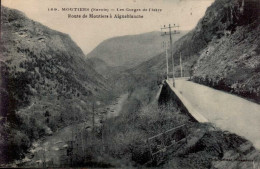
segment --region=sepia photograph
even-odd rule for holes
[[[118,168],[199,169],[260,169],[260,0],[43,0],[1,0],[0,51],[0,168]]]

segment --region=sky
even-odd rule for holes
[[[176,24],[180,25],[180,30],[190,30],[194,28],[198,22],[204,15],[207,7],[211,5],[214,0],[2,0],[2,5],[11,8],[17,9],[25,13],[29,18],[39,22],[53,29],[69,34],[72,39],[79,45],[85,54],[90,52],[101,42],[111,37],[144,33],[154,31],[160,31],[161,26],[171,24],[171,25]],[[143,15],[143,18],[127,19],[122,19],[114,18],[114,14],[122,14]],[[82,18],[83,14],[93,14],[97,15],[101,14],[106,15],[112,14],[112,18]],[[85,8],[85,10],[89,9],[91,11],[62,11],[62,8]],[[67,18],[69,14],[74,15],[81,15],[81,18]],[[92,9],[107,9],[110,11],[99,11],[91,12]],[[132,11],[126,11],[128,9],[140,9],[141,11],[134,12]],[[55,8],[60,11],[50,11],[51,8]],[[149,9],[156,9],[150,13]],[[124,11],[116,11],[119,9],[123,9]],[[148,11],[143,11],[144,7]],[[163,9],[159,13],[158,9]]]

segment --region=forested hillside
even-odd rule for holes
[[[1,81],[0,96],[1,100],[0,104],[1,110],[0,119],[1,123],[0,128],[1,135],[0,140],[0,162],[5,163],[15,159],[21,158],[33,141],[42,137],[45,135],[49,135],[61,127],[79,120],[89,119],[88,114],[93,101],[99,99],[103,102],[105,93],[108,91],[109,87],[104,78],[95,71],[90,64],[85,61],[83,52],[71,38],[67,35],[58,31],[52,30],[45,26],[29,19],[22,13],[16,10],[3,7],[1,9],[1,30]]]

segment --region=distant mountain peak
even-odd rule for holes
[[[162,44],[164,38],[161,37],[161,33],[158,31],[152,31],[154,32],[149,32],[141,34],[133,35],[128,35],[111,38],[106,40],[102,42],[92,51],[87,55],[87,58],[98,58],[104,61],[110,66],[115,67],[122,66],[126,68],[131,68],[155,56],[164,51]],[[173,36],[173,41],[175,41],[186,33],[184,30],[181,34]]]

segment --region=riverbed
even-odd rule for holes
[[[77,132],[79,132],[83,130],[87,130],[92,131],[92,121],[90,120],[88,121],[82,122],[78,124],[72,124],[59,130],[51,135],[37,141],[33,143],[33,146],[29,150],[29,152],[24,159],[15,162],[14,166],[31,167],[60,167],[63,159],[67,154],[67,150],[69,146],[68,143],[72,140],[76,139]],[[128,93],[124,93],[109,105],[102,108],[97,108],[95,115],[95,125],[96,127],[100,126],[100,120],[106,118],[106,119],[113,118],[119,115],[122,109],[124,103],[128,97]]]

